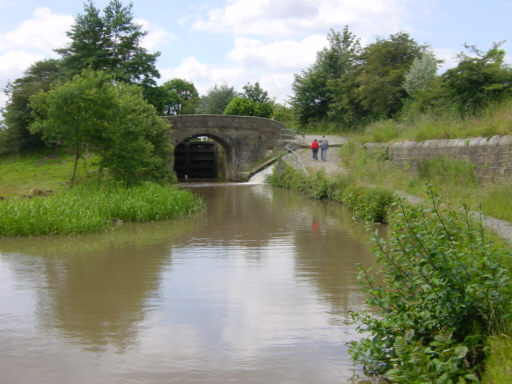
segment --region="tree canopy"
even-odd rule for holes
[[[45,145],[40,134],[32,134],[27,127],[34,121],[30,104],[30,97],[40,91],[45,91],[49,89],[50,85],[60,77],[60,69],[58,60],[45,60],[34,63],[26,72],[24,76],[17,79],[5,89],[9,99],[5,107],[4,116],[4,122],[6,126],[6,145],[10,152],[27,152],[42,149]]]
[[[175,78],[166,82],[161,86],[165,94],[163,111],[164,115],[175,115],[190,114],[194,113],[199,102],[199,98],[198,93],[193,83],[187,81],[182,79]]]
[[[223,114],[226,108],[229,103],[237,94],[234,89],[226,84],[219,85],[215,85],[208,90],[207,94],[201,97],[197,108],[195,113],[204,114]]]
[[[155,109],[143,100],[140,88],[130,85],[120,83],[114,84],[111,76],[103,72],[87,69],[72,79],[54,87],[47,91],[42,91],[31,97],[31,106],[36,114],[36,119],[29,128],[33,131],[41,133],[45,141],[54,143],[59,142],[73,149],[75,156],[75,162],[70,181],[74,182],[78,160],[82,155],[85,145],[90,145],[101,157],[100,163],[116,179],[125,184],[135,184],[148,179],[160,179],[169,176],[166,163],[170,150],[165,138],[166,124],[155,114]]]
[[[128,6],[123,6],[120,0],[111,0],[105,8],[102,16],[91,0],[84,4],[84,14],[77,15],[75,23],[67,34],[71,41],[67,47],[55,50],[62,56],[62,68],[69,77],[80,73],[87,68],[104,71],[112,75],[116,81],[139,84],[147,87],[156,85],[155,78],[159,78],[159,73],[155,65],[159,52],[150,54],[141,45],[142,38],[146,35],[141,26],[133,22],[132,6],[131,2]]]

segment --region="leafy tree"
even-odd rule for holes
[[[53,88],[46,92],[40,92],[31,97],[31,106],[36,114],[36,121],[30,126],[31,131],[41,133],[45,141],[52,143],[60,142],[74,150],[75,160],[70,182],[74,182],[78,160],[82,155],[85,144],[95,144],[99,130],[106,129],[113,118],[115,111],[114,90],[107,76],[103,73],[87,70],[81,75],[77,75],[71,80]]]
[[[359,95],[360,101],[367,114],[375,118],[382,118],[391,117],[399,111],[402,105],[402,101],[407,95],[403,85],[405,75],[409,70],[414,60],[423,53],[424,47],[420,46],[404,31],[390,36],[389,40],[380,39],[364,48],[361,58],[362,62],[356,77],[358,87],[357,94]]]
[[[198,93],[193,83],[187,81],[182,79],[175,78],[164,83],[161,88],[165,91],[164,115],[175,115],[190,114],[194,113],[199,101]]]
[[[425,53],[421,56],[415,58],[408,72],[405,74],[403,86],[406,91],[410,96],[414,96],[419,91],[423,91],[429,88],[429,87],[436,76],[437,70],[437,61],[432,53]]]
[[[5,136],[5,144],[10,152],[26,152],[40,149],[45,147],[40,134],[32,134],[27,127],[34,121],[30,104],[30,97],[40,91],[44,91],[49,89],[51,83],[57,80],[60,75],[60,69],[58,60],[45,60],[34,63],[25,73],[25,76],[17,79],[7,87],[7,92],[9,99],[5,107],[4,116],[4,123],[6,127]]]
[[[222,114],[225,110],[230,101],[234,98],[237,94],[232,87],[228,87],[225,83],[221,85],[215,85],[208,91],[207,95],[201,97],[199,104],[196,110],[196,113],[201,114]]]
[[[112,122],[106,128],[98,132],[99,136],[95,138],[97,150],[101,157],[100,165],[108,170],[111,175],[125,185],[135,185],[144,180],[161,181],[170,179],[170,162],[171,148],[168,138],[169,127],[155,112],[155,108],[143,100],[141,88],[131,85],[119,84],[113,88],[116,106],[116,114]]]
[[[260,104],[269,103],[270,99],[268,96],[268,92],[261,88],[259,82],[257,82],[253,85],[248,82],[243,88],[242,96],[255,102]]]
[[[342,32],[331,30],[328,35],[329,47],[318,52],[316,62],[309,68],[300,74],[295,74],[292,86],[294,93],[291,102],[298,120],[303,124],[313,120],[327,120],[330,108],[333,104],[342,105],[340,79],[352,73],[358,62],[358,58],[361,48],[359,39],[345,26]]]
[[[95,70],[102,70],[110,74],[118,81],[140,84],[146,87],[152,86],[156,84],[154,79],[159,77],[159,73],[154,64],[160,53],[148,54],[145,49],[140,46],[141,40],[146,34],[141,27],[133,22],[132,3],[125,7],[119,0],[111,0],[104,10],[103,16],[90,0],[84,6],[85,13],[77,16],[75,24],[67,34],[71,41],[67,47],[55,50],[62,56],[63,68],[69,77],[79,73],[86,68],[91,68]]]
[[[451,99],[458,107],[461,113],[472,113],[483,107],[492,101],[500,100],[512,93],[512,71],[510,67],[504,64],[505,51],[499,48],[500,44],[496,43],[485,54],[473,46],[465,46],[474,56],[469,56],[463,53],[459,54],[459,62],[457,67],[448,70],[442,75],[443,81],[443,85],[446,89]]]
[[[237,97],[239,96],[233,98],[224,111],[224,115],[256,116],[261,117],[269,117],[272,115],[272,111],[271,107],[269,103],[261,104],[263,103],[258,103],[250,99],[243,97]]]
[[[31,105],[36,113],[36,120],[31,126],[32,131],[41,133],[45,141],[52,142],[59,141],[73,149],[76,158],[70,182],[75,180],[77,163],[82,155],[85,145],[88,144],[101,155],[100,164],[109,170],[112,176],[125,184],[135,184],[146,179],[156,179],[165,177],[168,173],[166,162],[170,152],[165,136],[166,128],[165,124],[156,114],[154,108],[144,101],[139,87],[119,83],[115,85],[111,77],[103,72],[87,69],[80,75],[76,75],[73,79],[55,87],[46,92],[41,92],[31,97]]]

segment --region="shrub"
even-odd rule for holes
[[[486,337],[505,331],[512,300],[510,271],[501,264],[499,258],[512,256],[510,249],[505,249],[487,239],[480,224],[475,224],[466,209],[462,212],[440,212],[436,198],[431,191],[431,207],[406,207],[401,203],[397,203],[397,209],[391,214],[388,239],[374,238],[374,249],[381,267],[379,275],[361,270],[360,278],[369,304],[377,307],[377,313],[353,313],[354,318],[359,322],[359,331],[371,335],[351,344],[350,351],[354,360],[364,365],[367,371],[382,374],[391,381],[399,383],[418,383],[422,382],[451,383],[477,382],[485,352]]]
[[[378,222],[383,223],[387,221],[387,211],[393,200],[393,193],[385,189],[379,188],[364,187],[352,185],[346,188],[342,196],[342,201],[353,213],[354,218],[361,221],[370,222]]]

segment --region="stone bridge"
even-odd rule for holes
[[[283,131],[288,131],[282,123],[266,118],[242,116],[208,115],[180,115],[162,117],[171,124],[171,142],[175,147],[189,138],[204,136],[211,138],[221,145],[224,151],[226,178],[232,181],[242,181],[247,179],[252,168],[264,158],[276,153],[281,149],[280,140]]]

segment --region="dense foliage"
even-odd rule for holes
[[[165,186],[151,183],[147,183],[138,187],[128,188],[108,184],[100,185],[80,185],[51,196],[20,199],[12,199],[0,200],[0,236],[29,236],[63,234],[70,235],[89,233],[107,230],[114,224],[122,222],[143,222],[157,220],[178,218],[201,211],[203,207],[202,201],[196,196],[191,193],[172,186]]]
[[[161,106],[166,95],[161,87],[156,87],[155,79],[159,77],[155,64],[158,53],[150,54],[141,46],[141,42],[146,33],[133,20],[131,4],[125,7],[119,0],[110,0],[102,15],[91,0],[84,4],[84,13],[77,16],[75,22],[68,34],[70,41],[66,47],[55,50],[62,56],[58,59],[38,61],[26,71],[24,76],[17,79],[6,88],[8,99],[5,109],[5,133],[3,131],[0,152],[21,153],[42,149],[45,145],[39,133],[30,132],[29,127],[34,121],[29,99],[40,91],[47,91],[51,86],[70,80],[84,70],[89,69],[106,72],[117,83],[136,84],[142,88],[145,99],[156,106]]]
[[[175,78],[164,83],[161,87],[165,91],[165,96],[163,99],[163,115],[175,115],[190,114],[194,113],[199,102],[199,98],[198,93],[193,83],[187,81],[182,79]]]
[[[512,70],[504,61],[505,53],[497,43],[487,52],[482,52],[473,46],[465,46],[470,54],[462,53],[458,56],[458,64],[441,75],[437,75],[437,66],[439,62],[427,46],[420,45],[405,32],[394,33],[387,39],[380,38],[364,47],[356,36],[346,26],[342,32],[331,30],[328,36],[329,46],[318,52],[315,63],[295,76],[292,86],[293,92],[291,103],[296,118],[301,125],[313,129],[327,125],[338,130],[356,131],[372,122],[390,118],[409,122],[413,119],[419,119],[423,114],[442,115],[455,109],[463,117],[471,117],[490,104],[510,97],[512,90]]]
[[[154,79],[159,77],[159,73],[154,64],[160,53],[150,54],[141,45],[141,40],[146,35],[141,26],[133,22],[132,5],[123,6],[120,0],[110,0],[102,15],[91,0],[84,4],[84,14],[77,15],[75,23],[67,34],[70,39],[68,46],[64,48],[55,50],[62,56],[62,67],[68,78],[80,73],[85,69],[90,68],[107,72],[114,77],[116,81],[139,84],[143,86],[151,86],[156,84]]]
[[[254,116],[270,118],[273,113],[271,100],[268,96],[268,92],[261,88],[258,82],[253,85],[249,83],[243,87],[243,92],[237,96],[233,97],[222,114],[229,115]]]
[[[399,204],[391,215],[388,237],[384,238],[374,237],[374,250],[381,265],[376,273],[361,271],[362,282],[370,305],[378,307],[378,312],[353,314],[365,337],[351,346],[352,357],[370,372],[382,374],[393,382],[402,383],[434,382],[439,383],[462,383],[477,382],[485,355],[485,344],[488,337],[506,331],[511,311],[512,285],[510,270],[504,266],[503,260],[512,256],[511,251],[492,242],[485,234],[480,224],[475,222],[466,209],[461,212],[440,212],[439,203],[432,193],[430,207],[409,207]]]
[[[223,114],[226,108],[229,103],[237,94],[233,88],[228,86],[225,83],[220,85],[215,85],[208,90],[207,94],[201,97],[197,108],[195,113],[202,114]]]
[[[32,134],[28,128],[33,122],[34,118],[30,104],[30,97],[40,91],[47,91],[52,83],[56,81],[60,76],[59,62],[56,60],[46,60],[37,62],[28,68],[24,76],[15,80],[13,83],[8,85],[6,92],[9,96],[9,102],[6,104],[4,114],[4,122],[7,128],[5,132],[6,141],[5,145],[6,152],[23,153],[32,152],[45,147],[40,134]]]
[[[168,160],[171,150],[166,138],[167,127],[163,120],[158,117],[153,107],[143,100],[142,93],[138,87],[122,83],[114,84],[111,77],[102,72],[87,70],[76,76],[71,80],[54,87],[47,92],[41,92],[31,97],[31,105],[36,113],[36,120],[30,127],[33,132],[41,133],[46,142],[61,143],[73,149],[75,156],[75,163],[70,182],[74,181],[78,161],[82,155],[87,144],[101,156],[100,165],[108,170],[112,177],[126,185],[136,184],[146,180],[163,180],[169,177]]]
[[[311,175],[305,175],[302,171],[286,166],[280,168],[276,168],[270,179],[270,183],[275,186],[295,190],[313,199],[324,199],[343,203],[348,209],[352,211],[354,219],[361,221],[374,223],[378,222],[382,223],[387,222],[387,211],[393,201],[393,193],[383,188],[377,188],[358,186],[353,185],[353,180],[346,177],[328,178],[322,170]]]

